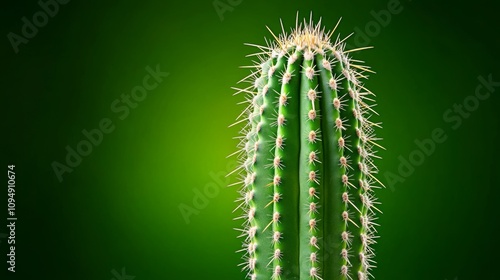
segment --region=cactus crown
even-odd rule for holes
[[[370,121],[370,116],[374,114],[374,94],[365,88],[361,82],[371,70],[360,61],[351,58],[349,53],[366,48],[345,51],[345,39],[337,38],[333,44],[330,40],[338,23],[332,31],[326,32],[321,26],[321,20],[317,25],[310,20],[296,25],[290,34],[273,35],[275,41],[265,46],[250,45],[259,48],[253,72],[240,82],[250,82],[250,86],[236,89],[238,93],[245,93],[247,106],[239,116],[236,123],[245,122],[238,151],[233,154],[241,160],[241,164],[234,172],[240,173],[241,195],[238,208],[242,209],[243,228],[239,230],[243,239],[243,268],[251,280],[284,279],[357,279],[362,280],[369,279],[375,263],[373,245],[376,239],[375,214],[379,212],[373,191],[383,184],[373,175],[378,172],[373,160],[377,157],[375,148],[380,146],[373,130],[381,124]]]

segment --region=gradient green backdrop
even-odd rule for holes
[[[343,16],[339,31],[345,36],[356,28],[363,30],[375,18],[371,12],[386,9],[388,1],[243,1],[219,17],[211,1],[69,1],[27,44],[20,45],[16,55],[7,38],[9,32],[20,34],[23,16],[30,18],[40,8],[35,0],[4,2],[1,9],[2,27],[2,151],[0,171],[10,164],[17,164],[17,273],[0,279],[25,279],[120,280],[111,272],[126,269],[126,274],[138,280],[182,279],[244,279],[238,267],[240,241],[236,240],[238,222],[232,220],[237,188],[224,188],[224,175],[233,161],[224,157],[234,150],[238,128],[227,128],[243,107],[235,105],[243,97],[233,95],[230,87],[249,72],[237,67],[252,62],[244,56],[256,50],[242,44],[248,42],[261,44],[270,36],[265,26],[279,33],[279,18],[288,26],[293,26],[296,11],[307,17],[311,10],[329,29]],[[375,49],[356,54],[378,72],[367,84],[378,96],[378,110],[385,127],[379,133],[388,149],[381,153],[385,160],[379,162],[383,181],[385,172],[397,173],[400,155],[406,158],[416,148],[414,140],[430,137],[433,129],[442,128],[448,137],[405,181],[378,192],[384,214],[379,219],[378,267],[374,273],[377,279],[452,280],[495,279],[499,245],[498,231],[499,159],[498,140],[500,90],[494,93],[455,130],[443,118],[443,113],[474,93],[480,75],[500,82],[498,3],[483,0],[456,2],[445,1],[401,0],[402,13],[392,16],[390,23],[368,39]],[[110,118],[116,127],[76,168],[59,182],[51,166],[52,161],[65,162],[67,144],[74,148],[84,137],[80,131],[97,128],[102,118]],[[171,74],[122,120],[109,108],[112,102],[142,82],[147,66],[157,66]],[[186,222],[178,208],[182,204],[193,206],[195,193],[207,187],[216,193]],[[5,233],[6,191],[3,187],[0,233]],[[6,272],[6,239],[0,239],[1,269]]]

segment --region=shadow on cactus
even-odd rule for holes
[[[266,46],[250,45],[260,50],[252,57],[258,58],[251,74],[242,81],[252,83],[249,87],[237,89],[237,93],[245,94],[248,105],[239,116],[236,123],[245,122],[238,151],[232,155],[241,158],[242,165],[234,171],[240,174],[242,186],[238,209],[243,213],[237,218],[243,220],[243,226],[240,230],[243,241],[242,253],[244,261],[241,265],[250,280],[281,279],[309,279],[338,280],[355,279],[363,280],[373,278],[371,272],[375,265],[373,245],[376,241],[377,235],[375,214],[379,211],[373,191],[383,185],[375,176],[377,169],[374,163],[377,148],[382,148],[378,143],[373,130],[381,125],[370,121],[370,116],[377,114],[374,110],[374,94],[365,88],[362,82],[371,71],[363,62],[352,58],[350,54],[367,48],[345,50],[345,39],[333,39],[335,28],[328,32],[321,26],[310,21],[295,25],[290,34],[273,35],[274,41]]]

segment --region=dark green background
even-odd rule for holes
[[[374,18],[370,12],[386,9],[388,1],[260,1],[244,0],[220,19],[211,1],[72,1],[60,7],[59,13],[15,54],[7,38],[9,32],[20,34],[23,15],[29,18],[40,9],[36,1],[11,1],[2,4],[2,151],[0,171],[15,163],[17,172],[17,273],[1,279],[113,279],[112,270],[121,271],[122,267],[137,280],[178,279],[241,279],[238,251],[233,210],[238,189],[220,187],[233,160],[224,158],[235,149],[237,128],[227,128],[243,107],[234,105],[243,97],[233,97],[230,87],[249,72],[237,67],[252,62],[244,56],[256,50],[242,44],[248,42],[262,44],[269,35],[266,26],[279,33],[279,18],[291,28],[297,10],[306,18],[311,10],[316,20],[321,16],[326,27],[332,29],[339,17],[343,17],[339,30],[345,36],[357,27],[363,30]],[[494,279],[497,275],[499,243],[497,234],[499,185],[498,114],[500,87],[454,131],[443,119],[444,112],[474,93],[480,75],[500,82],[498,5],[492,1],[402,1],[403,10],[369,40],[374,49],[355,54],[378,72],[366,85],[378,95],[378,109],[385,128],[379,132],[387,149],[379,162],[382,180],[387,172],[397,173],[400,155],[407,158],[416,147],[413,140],[429,138],[433,129],[442,128],[448,137],[405,181],[378,192],[384,213],[379,219],[378,267],[374,273],[377,279]],[[81,164],[59,182],[51,167],[53,161],[64,162],[66,145],[74,148],[84,137],[80,131],[95,129],[102,118],[111,118],[115,127]],[[141,83],[148,65],[154,68],[158,63],[170,75],[122,121],[110,108],[111,102]],[[196,190],[203,192],[207,184],[219,192],[187,224],[178,209],[181,203],[192,206]],[[1,269],[5,271],[6,239],[0,239]],[[0,233],[4,232],[6,210],[2,209]],[[1,193],[1,207],[6,208],[6,187]]]

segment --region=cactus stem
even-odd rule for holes
[[[374,133],[375,129],[381,128],[381,123],[370,120],[370,116],[377,115],[374,102],[375,95],[360,82],[374,72],[361,61],[352,59],[350,54],[372,48],[368,46],[345,51],[345,41],[352,35],[329,42],[341,20],[332,31],[325,32],[320,23],[313,25],[312,14],[310,20],[299,23],[297,16],[295,28],[287,35],[280,20],[283,35],[277,36],[267,27],[275,41],[265,46],[245,44],[257,48],[258,52],[247,56],[257,58],[255,65],[242,67],[253,71],[237,83],[252,83],[247,87],[234,87],[235,95],[246,94],[246,99],[238,104],[246,106],[230,127],[246,123],[241,130],[239,149],[227,157],[241,158],[242,164],[227,175],[240,174],[238,181],[229,186],[242,185],[241,198],[236,200],[242,215],[236,218],[244,220],[240,236],[244,239],[242,250],[244,262],[241,266],[251,280],[284,279],[366,280],[373,277],[371,271],[375,266],[373,246],[378,238],[376,214],[382,213],[373,192],[384,185],[375,176],[378,170],[373,159],[380,159],[375,149],[383,149]]]

